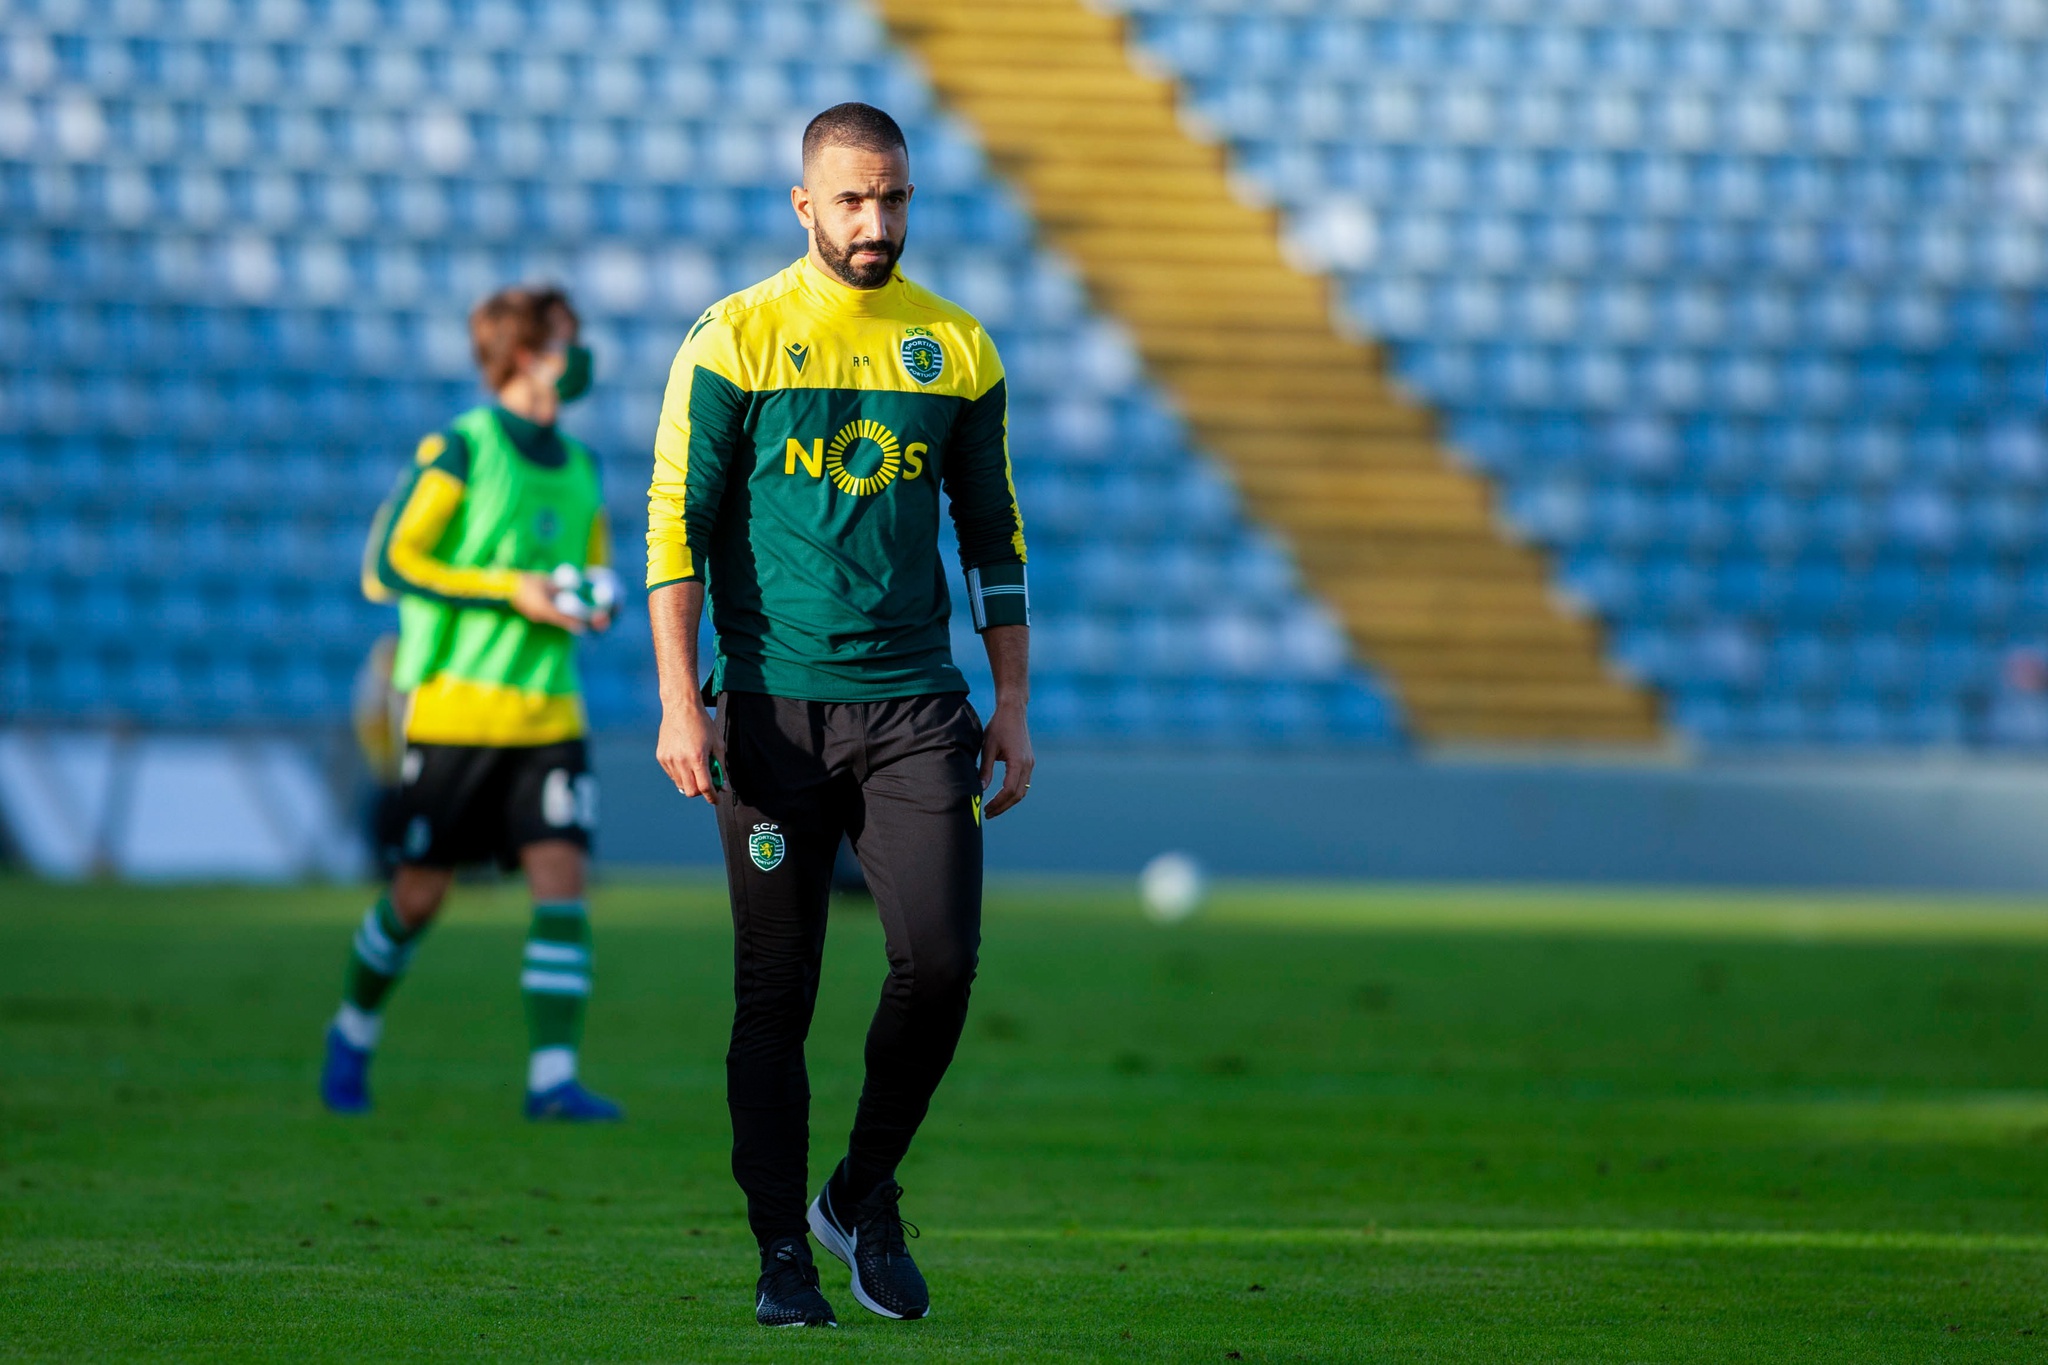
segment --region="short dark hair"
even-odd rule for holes
[[[518,367],[517,352],[522,349],[536,353],[545,350],[559,329],[573,339],[580,329],[580,320],[564,289],[551,285],[507,287],[479,302],[470,314],[469,323],[474,357],[488,387],[495,392],[511,379]]]
[[[826,109],[813,118],[804,131],[802,142],[802,161],[807,168],[816,155],[828,146],[844,146],[880,153],[902,150],[907,155],[907,143],[899,124],[885,111],[862,102],[845,102]]]

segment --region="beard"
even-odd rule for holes
[[[837,278],[853,288],[870,289],[879,287],[889,279],[902,252],[904,243],[880,239],[859,239],[842,244],[832,241],[820,231],[817,235],[817,247],[820,258]],[[874,252],[883,256],[881,261],[856,266],[851,259],[856,252]]]

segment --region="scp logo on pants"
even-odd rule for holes
[[[780,865],[784,858],[786,850],[786,841],[777,824],[771,823],[756,824],[749,838],[749,852],[751,859],[758,869],[764,872],[772,871]]]

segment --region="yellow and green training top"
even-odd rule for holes
[[[594,456],[580,443],[501,409],[478,407],[418,444],[415,463],[373,526],[363,565],[363,590],[373,602],[399,601],[400,633],[391,686],[412,695],[404,732],[409,742],[506,747],[546,744],[581,737],[587,725],[574,658],[574,637],[559,627],[532,623],[509,606],[521,573],[549,573],[564,562],[584,569],[610,563],[610,546]]]
[[[801,260],[764,282],[718,302],[696,321],[673,362],[657,434],[649,507],[648,586],[706,580],[718,649],[707,692],[740,691],[819,701],[856,701],[968,690],[951,657],[948,592],[937,540],[941,489],[949,503],[976,628],[1027,623],[1026,549],[1007,452],[1005,373],[983,326],[964,310],[898,274],[877,290],[853,290]]]

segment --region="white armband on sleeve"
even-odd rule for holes
[[[978,634],[994,626],[1029,625],[1029,597],[1025,565],[1019,563],[1003,563],[970,568],[965,573],[974,627]]]

